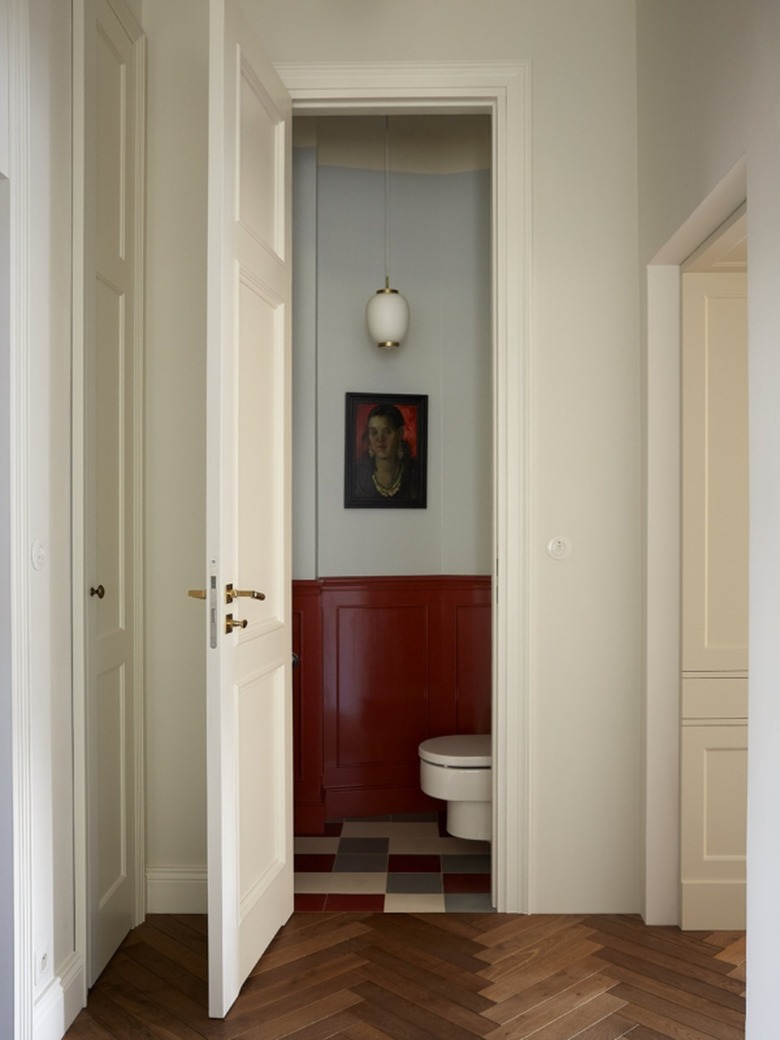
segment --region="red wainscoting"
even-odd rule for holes
[[[294,707],[295,833],[322,833],[325,818],[422,811],[437,805],[419,790],[418,744],[428,737],[455,732],[489,733],[491,713],[491,585],[489,576],[424,576],[420,577],[343,578],[293,582],[294,649],[301,661],[293,673]]]

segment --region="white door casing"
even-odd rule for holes
[[[223,1018],[235,999],[242,984],[293,907],[291,722],[291,490],[290,363],[291,341],[291,102],[233,0],[211,0],[210,12],[207,512],[208,664],[207,695],[209,952],[209,1014]],[[228,603],[227,584],[237,590],[263,593],[263,600],[245,594]],[[225,631],[230,617],[247,627]]]
[[[85,619],[84,680],[85,684],[87,848],[87,983],[93,984],[128,931],[143,918],[143,878],[141,731],[141,602],[140,413],[142,309],[143,120],[144,47],[141,30],[121,0],[86,0],[78,26],[83,26],[83,91],[76,145],[77,165],[75,210],[83,219],[83,238],[78,236],[75,265],[77,283],[74,310],[75,340],[83,336],[83,382],[74,378],[74,417],[83,414],[83,429],[74,429],[74,443],[83,438],[83,515],[75,498],[75,530],[84,530],[84,542],[73,563],[83,585],[74,598]]]
[[[496,62],[301,63],[283,62],[275,66],[292,98],[295,114],[306,115],[435,112],[483,112],[491,114],[493,137],[492,176],[492,282],[494,518],[493,707],[493,901],[500,912],[532,912],[534,883],[529,845],[532,698],[531,691],[530,530],[531,416],[528,372],[530,365],[531,150],[530,71],[528,64]]]

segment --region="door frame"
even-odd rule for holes
[[[493,581],[495,596],[493,608],[493,900],[500,912],[528,912],[529,873],[531,664],[530,657],[530,523],[531,425],[529,379],[530,360],[531,178],[530,66],[526,63],[294,63],[280,62],[275,66],[293,101],[293,115],[449,113],[490,113],[492,125],[492,262],[493,456]]]
[[[680,839],[679,722],[680,715],[681,451],[680,403],[681,399],[681,266],[747,199],[747,163],[743,156],[647,264],[646,344],[644,353],[645,411],[644,461],[645,499],[645,619],[643,669],[644,707],[644,877],[642,915],[647,925],[678,925],[680,912],[679,871]]]
[[[83,540],[86,516],[85,327],[85,154],[86,132],[84,113],[86,83],[85,44],[86,0],[73,0],[73,131],[72,362],[72,623],[73,679],[75,950],[83,965],[82,1006],[86,1006],[89,931],[87,741],[86,685],[87,679],[86,640],[87,576]],[[136,238],[134,338],[129,347],[133,352],[134,412],[133,420],[134,498],[133,546],[134,658],[133,697],[135,820],[129,823],[135,831],[135,925],[141,924],[145,917],[144,702],[143,523],[143,489],[144,237],[146,37],[123,0],[107,0],[130,35],[135,36],[136,90],[134,101],[138,115],[135,137],[135,233]]]

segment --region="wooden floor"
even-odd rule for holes
[[[67,1033],[68,1040],[235,1040],[327,1040],[472,1040],[476,1037],[545,1040],[614,1040],[624,1036],[636,1040],[737,1040],[744,1036],[744,933],[683,933],[673,928],[644,927],[638,918],[618,916],[517,916],[497,914],[448,914],[296,913],[256,968],[226,1020],[209,1020],[206,1011],[206,920],[199,916],[155,916],[131,933],[90,994],[89,1004]]]

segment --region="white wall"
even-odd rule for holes
[[[0,13],[0,586],[5,590],[0,598],[0,776],[0,1035],[11,1035],[13,1027],[14,970],[13,783],[11,631],[11,538],[10,457],[10,264],[11,212],[8,111],[9,82],[8,77],[8,10],[5,6]]]
[[[8,105],[0,119],[0,176],[10,177],[2,186],[2,304],[0,310],[5,359],[2,380],[3,507],[0,522],[5,593],[2,613],[3,677],[0,711],[4,761],[0,788],[3,847],[0,881],[3,976],[0,1029],[4,1036],[21,1026],[45,1040],[64,1013],[63,973],[79,973],[75,951],[71,663],[70,468],[70,231],[71,193],[70,102],[71,84],[70,7],[51,0],[31,0],[4,8],[0,22],[1,100]],[[37,539],[42,553],[34,567],[31,549]],[[9,833],[11,809],[18,810],[12,842]],[[5,962],[11,945],[14,966]],[[12,731],[16,742],[11,756],[9,745]],[[13,1005],[19,994],[24,1006]]]
[[[750,670],[748,813],[748,1040],[761,1040],[777,1032],[777,965],[780,960],[780,896],[777,885],[777,865],[780,860],[780,824],[776,809],[776,793],[780,786],[780,701],[777,695],[780,649],[777,637],[777,589],[780,584],[780,556],[776,536],[780,521],[779,486],[780,432],[776,421],[780,394],[780,305],[777,294],[777,272],[780,267],[780,206],[777,193],[780,171],[780,80],[777,57],[780,47],[780,12],[774,0],[757,0],[749,6],[704,0],[681,5],[671,0],[639,0],[640,56],[640,132],[642,220],[645,259],[650,257],[712,194],[719,184],[735,180],[727,174],[742,153],[747,152],[751,485]],[[669,122],[670,98],[679,117]]]
[[[780,112],[780,10],[774,0],[756,0],[752,6],[750,65],[752,71],[748,167],[750,415],[751,471],[750,673],[748,808],[748,1040],[762,1040],[777,1031],[778,1011],[777,968],[780,958],[780,890],[777,881],[780,858],[780,817],[777,810],[777,793],[780,788],[780,700],[777,681],[780,674],[780,641],[778,637],[778,589],[780,585],[780,552],[776,536],[780,525],[780,431],[777,420],[780,397],[780,302],[777,295],[780,266]]]
[[[146,660],[145,687],[147,827],[146,838],[148,910],[202,909],[205,890],[205,605],[186,596],[188,588],[204,587],[206,578],[205,519],[205,406],[207,77],[208,5],[187,0],[153,0],[144,4],[143,25],[148,38],[148,84],[145,411],[145,636]]]
[[[30,5],[31,62],[31,112],[47,115],[33,122],[31,142],[31,252],[32,294],[30,314],[28,371],[29,391],[28,545],[38,540],[46,556],[41,568],[30,567],[30,548],[25,560],[29,576],[31,724],[34,736],[32,803],[33,807],[33,950],[49,949],[48,968],[38,980],[39,995],[52,980],[74,950],[73,788],[71,669],[70,395],[71,243],[70,8],[47,0],[35,0]]]
[[[0,157],[0,586],[5,590],[0,600],[0,737],[0,1035],[11,1035],[13,1024],[14,963],[13,792],[11,625],[11,563],[9,450],[10,444],[10,372],[9,368],[10,310],[10,188],[7,176],[8,167]],[[0,23],[0,41],[5,28]],[[7,155],[0,145],[0,155]]]
[[[510,0],[495,0],[488,7],[465,0],[401,0],[368,4],[346,0],[246,0],[268,52],[277,61],[467,61],[471,59],[528,60],[532,63],[533,271],[531,389],[533,439],[531,597],[532,619],[532,872],[529,903],[534,911],[638,910],[640,902],[640,457],[636,178],[635,29],[633,5],[617,0],[566,0],[520,5]],[[544,552],[547,541],[558,534],[570,537],[574,551],[566,561],[554,561]]]
[[[297,532],[293,574],[298,578],[345,575],[490,574],[492,564],[491,457],[492,434],[490,304],[490,169],[456,169],[453,144],[475,132],[474,124],[459,129],[457,118],[428,117],[428,129],[417,119],[391,119],[391,160],[389,226],[392,285],[405,294],[411,309],[410,331],[397,351],[380,350],[371,341],[365,322],[365,304],[383,283],[384,147],[383,118],[319,119],[317,150],[328,159],[312,176],[310,148],[294,150],[304,184],[298,184],[296,222],[317,221],[308,234],[299,227],[296,231],[301,248],[301,271],[296,257],[295,281],[308,283],[310,254],[302,239],[313,241],[316,252],[316,286],[305,297],[297,289],[294,331],[296,373],[303,381],[295,384],[294,513],[313,545]],[[423,509],[344,509],[345,392],[427,394],[428,402],[427,508]],[[418,161],[410,153],[418,134],[450,152],[450,165],[429,173],[430,159]],[[372,167],[370,145],[366,157],[351,161],[353,146],[367,140],[375,146]],[[489,164],[489,120],[479,129]],[[305,183],[312,198],[309,204],[302,198]],[[316,476],[314,501],[308,483]],[[312,475],[311,452],[316,457],[316,474]]]

